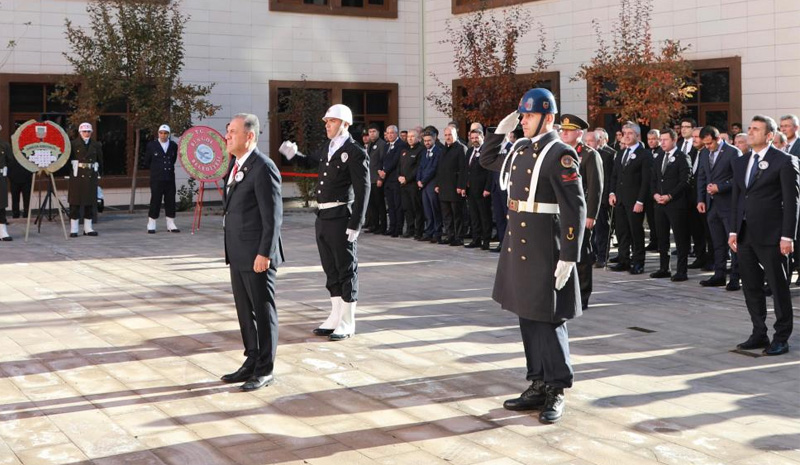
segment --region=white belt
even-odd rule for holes
[[[560,214],[559,204],[555,203],[547,203],[524,201],[509,199],[508,202],[508,209],[517,212],[553,214]]]
[[[333,208],[338,207],[343,205],[347,205],[347,202],[327,202],[323,203],[319,203],[318,205],[318,209],[321,210]]]

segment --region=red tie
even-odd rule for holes
[[[234,182],[235,180],[235,178],[238,171],[238,163],[234,162],[234,166],[232,172],[232,178]]]

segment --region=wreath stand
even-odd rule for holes
[[[52,198],[55,197],[55,201],[59,204],[57,208],[65,239],[68,240],[68,237],[65,223],[63,215],[64,206],[61,202],[56,185],[56,182],[52,172],[48,172],[51,183],[48,187],[44,202],[40,204],[37,220],[36,221],[40,230],[42,222],[43,210],[43,206],[49,200],[51,207],[53,202]],[[39,171],[32,173],[32,183],[31,187],[30,198],[34,198],[34,192],[36,185],[36,179],[37,175],[46,173],[44,169]],[[24,241],[28,241],[33,208],[29,208]],[[42,189],[40,189],[40,198],[42,193]]]
[[[209,182],[200,180],[199,183],[198,196],[196,202],[192,226],[192,230],[191,234],[194,234],[196,230],[199,230],[201,222],[203,206],[205,189],[205,184],[214,184],[220,194],[220,195],[224,197],[223,191],[217,181]]]

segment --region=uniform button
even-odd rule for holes
[[[527,260],[526,255],[525,257],[524,255],[520,257],[522,261],[526,261]]]
[[[532,174],[532,170],[531,169],[527,169],[527,173],[530,174]]]
[[[530,188],[529,190],[529,187],[526,187],[524,188],[525,192],[529,192]]]
[[[525,222],[521,222],[520,225],[522,227],[526,227],[526,223]]]
[[[522,238],[524,239],[521,239],[521,243],[524,244],[528,243],[527,242],[526,239]]]
[[[321,190],[318,190],[318,193],[321,194]]]
[[[513,167],[512,165],[512,170],[516,170],[517,168],[517,167],[515,164]]]
[[[507,214],[506,217],[506,219],[510,219],[510,215]]]
[[[326,166],[329,166],[329,163],[326,163]]]
[[[324,172],[324,176],[327,176],[327,172]]]
[[[509,248],[511,247],[507,248],[507,252],[511,253],[509,252],[511,252],[511,248]]]
[[[320,181],[320,184],[323,185],[324,185],[324,181]]]
[[[508,235],[511,235],[512,234],[511,231],[508,231]]]

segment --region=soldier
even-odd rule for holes
[[[570,363],[568,337],[566,321],[582,314],[575,263],[579,260],[586,219],[586,208],[576,152],[558,139],[553,127],[557,110],[555,99],[550,91],[538,87],[523,94],[518,109],[503,119],[493,133],[488,134],[481,151],[480,164],[488,169],[501,172],[501,179],[509,194],[509,215],[508,228],[499,260],[492,298],[505,309],[518,314],[527,364],[527,380],[533,383],[521,396],[504,402],[504,408],[511,410],[542,409],[538,419],[546,424],[558,421],[564,413],[564,389],[573,386],[573,371]],[[499,155],[503,138],[516,127],[521,112],[525,139],[520,139],[503,159]]]
[[[497,253],[501,252],[503,239],[507,228],[508,200],[507,192],[500,185],[500,172],[491,172],[491,185],[490,189],[492,202],[491,206],[492,210],[492,215],[497,231],[497,235],[499,242],[497,247],[490,249],[491,252]],[[500,149],[500,156],[505,156],[511,148],[516,140],[523,136],[521,128],[516,129],[508,133],[505,140]]]
[[[371,185],[367,216],[367,223],[366,228],[368,232],[379,234],[385,234],[387,231],[387,215],[383,184],[378,171],[382,169],[383,157],[387,149],[387,145],[385,141],[380,138],[380,127],[374,123],[368,127],[368,132],[370,144],[367,150],[370,162],[370,177]]]
[[[588,129],[588,123],[574,115],[564,113],[561,117],[561,140],[575,149],[580,163],[580,173],[586,204],[586,229],[581,247],[580,260],[577,265],[580,287],[582,310],[587,309],[592,290],[592,259],[593,255],[592,242],[592,233],[600,208],[604,177],[602,162],[599,154],[592,148],[582,142],[584,130]]]
[[[6,212],[8,197],[8,178],[9,164],[12,163],[13,155],[10,145],[7,142],[0,140],[0,241],[12,241],[13,239],[9,234],[7,230],[7,223]]]
[[[398,173],[398,180],[401,186],[401,198],[407,226],[407,231],[403,238],[413,237],[418,240],[422,238],[424,227],[424,217],[421,196],[421,191],[417,183],[417,171],[421,160],[425,154],[425,147],[421,142],[419,132],[415,129],[411,129],[406,132],[408,145],[402,152],[400,159]]]
[[[178,145],[170,139],[171,130],[168,125],[164,124],[159,127],[158,134],[158,139],[148,143],[143,161],[145,167],[150,168],[150,185],[151,195],[147,230],[149,234],[156,234],[156,221],[160,213],[162,198],[164,203],[167,229],[170,233],[177,233],[181,232],[175,224],[176,205],[175,200],[176,192],[175,171],[174,166],[177,160]]]
[[[68,200],[70,207],[70,224],[71,228],[70,237],[78,237],[79,225],[79,219],[83,216],[84,226],[84,235],[91,236],[99,235],[92,226],[97,199],[97,190],[103,155],[101,143],[91,139],[93,130],[90,123],[84,122],[79,127],[80,137],[72,140],[72,171],[68,186]]]
[[[317,190],[318,212],[315,226],[317,243],[322,265],[327,278],[326,286],[330,294],[332,310],[325,322],[312,332],[319,336],[328,336],[331,341],[338,341],[352,337],[355,332],[355,312],[358,295],[358,273],[356,240],[363,224],[370,192],[370,160],[365,150],[353,140],[348,131],[353,119],[350,108],[340,103],[329,108],[324,117],[326,133],[331,142],[308,154],[309,159],[319,162],[319,183]],[[286,140],[278,150],[290,160],[296,155],[305,156],[297,151],[297,145]]]

